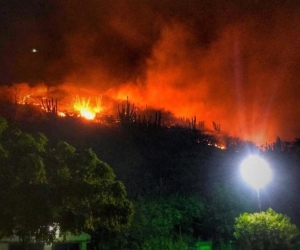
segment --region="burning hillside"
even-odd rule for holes
[[[4,14],[1,26],[0,58],[1,64],[0,73],[1,95],[15,103],[32,103],[40,106],[42,100],[58,100],[58,112],[94,118],[97,113],[109,113],[115,110],[118,102],[127,98],[138,107],[150,106],[156,109],[166,109],[178,117],[196,117],[200,121],[204,121],[208,129],[213,129],[212,121],[222,125],[222,131],[226,131],[232,135],[261,144],[274,140],[278,135],[285,140],[292,140],[300,135],[300,102],[299,73],[300,63],[299,59],[300,33],[299,17],[300,9],[299,1],[213,1],[209,0],[197,1],[168,1],[164,0],[138,1],[109,1],[105,0],[75,1],[44,1],[38,0],[25,3],[6,1],[3,7]],[[17,89],[7,94],[5,86],[20,82],[28,82],[33,88],[21,90]],[[37,86],[42,82],[46,86]]]
[[[63,117],[78,117],[97,122],[101,122],[101,117],[106,116],[114,117],[115,122],[128,119],[132,122],[149,123],[158,123],[167,126],[172,126],[177,125],[204,130],[206,127],[204,121],[197,121],[195,116],[192,117],[176,116],[169,111],[158,105],[149,106],[143,103],[141,98],[134,96],[133,100],[137,101],[139,105],[135,105],[129,97],[121,94],[121,92],[115,93],[111,90],[101,94],[96,91],[91,90],[68,85],[49,87],[42,85],[31,87],[25,83],[11,85],[0,87],[0,101],[3,103],[9,103],[24,106],[32,106],[46,114],[54,114]],[[220,131],[220,124],[213,123],[214,131]],[[164,118],[161,122],[161,114],[161,110],[164,110]],[[129,89],[125,90],[132,93]]]
[[[100,93],[95,90],[87,88],[77,87],[77,85],[64,84],[64,85],[48,87],[44,85],[38,85],[31,87],[25,83],[21,83],[10,86],[4,86],[0,87],[0,100],[5,103],[20,104],[24,109],[18,111],[15,117],[37,119],[45,114],[53,114],[63,117],[77,117],[82,118],[99,123],[116,123],[125,118],[124,115],[133,122],[157,124],[158,123],[167,126],[172,126],[177,125],[192,128],[196,128],[209,134],[212,133],[220,143],[209,142],[209,144],[223,149],[227,142],[228,136],[233,136],[227,131],[221,130],[221,124],[213,121],[202,120],[203,117],[190,115],[198,110],[192,108],[189,110],[187,106],[183,105],[185,101],[185,96],[180,97],[179,92],[176,98],[166,91],[161,90],[159,85],[156,90],[154,89],[150,90],[153,95],[156,91],[163,92],[156,95],[157,98],[147,97],[143,95],[140,89],[129,85],[118,89],[110,89],[106,92]],[[24,107],[29,105],[35,107],[35,114],[41,114],[32,116],[32,112]],[[159,110],[164,110],[162,122],[157,112]],[[130,93],[131,107],[127,97],[124,93]],[[162,103],[171,109],[169,111],[163,108]],[[150,105],[144,102],[149,101]]]
[[[30,87],[25,82],[20,84],[15,84],[9,87],[5,86],[0,87],[0,100],[3,102],[7,102],[19,104],[30,104],[39,107],[46,112],[56,112],[60,116],[79,116],[91,120],[95,119],[96,115],[104,111],[101,103],[102,99],[102,96],[96,93],[87,91],[82,89],[75,89],[70,86],[63,86],[50,88],[43,85],[39,85],[34,87]]]

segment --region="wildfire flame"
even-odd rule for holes
[[[31,88],[27,83],[17,83],[10,87],[8,86],[0,86],[0,101],[15,103],[24,105],[29,104],[39,106],[46,112],[56,112],[58,116],[64,117],[67,116],[78,116],[90,120],[94,120],[99,113],[103,112],[102,101],[102,96],[92,91],[87,91],[83,89],[79,90],[71,86],[61,86],[58,88],[48,88],[44,85],[39,85]],[[84,97],[80,97],[77,93],[81,93]]]
[[[97,122],[105,122],[106,114],[118,115],[116,111],[116,102],[123,100],[130,95],[130,100],[139,107],[146,105],[158,110],[165,107],[177,117],[191,117],[191,114],[197,114],[196,110],[193,105],[187,106],[182,103],[189,102],[184,94],[182,96],[182,91],[166,90],[163,85],[156,85],[150,88],[149,85],[143,93],[139,88],[129,84],[119,88],[113,88],[99,92],[101,90],[78,87],[79,84],[66,84],[54,87],[48,87],[44,85],[39,85],[32,87],[25,83],[18,83],[11,86],[0,86],[0,102],[6,102],[25,105],[29,104],[37,106],[48,113],[54,113],[59,116],[63,117],[67,116],[78,117]],[[258,139],[252,140],[259,136],[263,138],[263,133],[255,132],[256,137],[252,136],[250,132],[245,130],[249,127],[243,126],[244,131],[235,133],[243,139],[248,139],[257,143],[262,142]],[[213,111],[205,112],[206,104],[200,107],[204,110],[200,117],[201,121],[209,122],[210,115],[214,114],[213,104],[206,109]],[[221,149],[225,149],[224,143],[211,145]],[[102,94],[105,101],[105,108],[102,104]],[[265,136],[267,142],[271,137]],[[226,126],[224,132],[228,132]],[[274,129],[268,129],[272,132]],[[200,92],[194,90],[195,93]],[[253,132],[255,127],[253,125]],[[197,104],[199,103],[197,98]]]
[[[96,105],[93,107],[90,106],[90,98],[87,98],[87,99],[83,97],[81,99],[77,94],[76,99],[74,105],[74,109],[80,113],[80,116],[85,118],[86,119],[91,120],[95,119],[97,113],[100,113],[102,109],[101,106],[101,96],[100,98],[96,98]]]

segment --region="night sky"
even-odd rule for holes
[[[275,140],[277,135],[288,141],[300,136],[300,2],[295,0],[283,1],[274,1],[206,0],[202,1],[150,0],[129,0],[125,1],[103,0],[80,1],[76,0],[29,0],[25,1],[1,0],[0,11],[0,85],[8,85],[23,82],[36,86],[42,83],[51,86],[71,85],[90,88],[101,93],[106,93],[116,98],[127,95],[137,103],[167,108],[177,115],[189,117],[196,115],[198,120],[204,120],[209,127],[213,121],[221,124],[222,129],[234,135],[260,143]]]

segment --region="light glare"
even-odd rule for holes
[[[257,190],[263,188],[266,184],[270,182],[272,177],[272,173],[270,168],[268,164],[265,160],[261,158],[256,155],[251,155],[245,160],[243,162],[241,166],[241,173],[244,180]]]

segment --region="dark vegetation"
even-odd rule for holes
[[[75,234],[92,231],[97,228],[104,227],[114,231],[129,225],[133,214],[133,208],[131,202],[127,199],[124,185],[115,179],[115,175],[107,163],[100,161],[91,149],[77,149],[64,141],[60,141],[49,143],[47,137],[38,132],[33,135],[7,125],[6,119],[0,118],[0,221],[0,239],[18,236],[24,246],[31,241],[47,243],[54,241],[58,230],[63,238],[69,233]]]
[[[116,123],[114,119],[96,123],[73,117],[57,117],[54,112],[43,113],[36,109],[25,105],[4,104],[1,115],[7,119],[11,127],[15,127],[30,133],[40,132],[46,135],[51,143],[63,140],[78,148],[91,148],[101,160],[111,166],[118,179],[124,183],[130,200],[134,203],[135,213],[131,227],[121,231],[110,231],[101,227],[94,231],[91,247],[98,248],[100,242],[102,249],[113,249],[113,247],[127,249],[139,249],[146,246],[157,246],[156,249],[162,249],[162,245],[184,250],[184,244],[193,246],[196,240],[212,240],[216,246],[233,241],[234,218],[245,212],[253,212],[258,210],[256,192],[244,183],[240,177],[239,167],[242,160],[250,153],[259,153],[268,160],[274,173],[273,181],[261,192],[262,209],[271,208],[290,217],[295,225],[300,226],[300,196],[298,196],[300,171],[300,139],[290,142],[282,142],[280,138],[262,148],[256,147],[253,143],[230,137],[222,133],[220,124],[214,123],[214,131],[205,130],[203,122],[196,123],[196,116],[190,120],[176,119],[169,113],[164,111],[160,112],[150,109],[145,114],[137,114],[127,101],[123,106],[115,107],[119,115]],[[225,145],[227,149],[221,150],[217,145]]]

